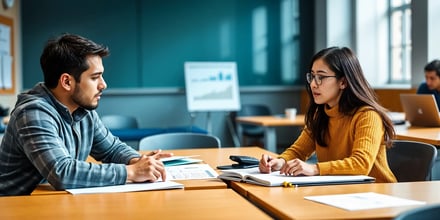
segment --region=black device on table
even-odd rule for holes
[[[230,155],[230,157],[229,158],[233,161],[238,163],[233,164],[217,166],[217,169],[242,169],[247,168],[258,167],[259,163],[259,160],[256,158],[248,156],[234,155]]]

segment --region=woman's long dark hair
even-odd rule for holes
[[[344,47],[330,47],[320,51],[312,57],[309,69],[311,70],[314,62],[319,59],[322,59],[335,74],[337,79],[345,78],[347,86],[343,91],[338,104],[340,112],[345,115],[354,115],[359,108],[365,106],[369,106],[381,116],[385,130],[384,140],[387,147],[391,146],[391,140],[395,137],[395,132],[391,121],[387,114],[387,110],[379,104],[375,93],[365,78],[359,62],[356,56],[351,49]],[[316,140],[319,145],[326,146],[325,138],[328,134],[328,124],[329,118],[325,113],[325,104],[316,104],[314,101],[310,86],[307,84],[306,88],[309,98],[309,107],[305,117],[306,126],[311,132],[312,137]]]

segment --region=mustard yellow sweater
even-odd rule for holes
[[[384,130],[381,118],[378,113],[366,107],[359,109],[354,116],[345,116],[338,112],[338,107],[324,110],[329,117],[329,137],[326,139],[327,147],[323,147],[317,144],[310,136],[310,131],[306,127],[295,142],[279,156],[287,161],[297,158],[305,161],[315,151],[318,161],[317,165],[319,169],[320,175],[368,175],[376,178],[376,182],[397,182],[395,177],[389,167],[387,162],[386,153],[386,148],[383,142],[384,134]]]

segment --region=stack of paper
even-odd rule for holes
[[[125,192],[144,191],[154,190],[175,189],[183,189],[184,185],[182,184],[170,181],[165,181],[165,182],[143,183],[128,183],[130,184],[112,186],[98,187],[81,188],[75,189],[67,189],[66,191],[70,193],[75,195],[78,194],[84,194],[107,193]]]

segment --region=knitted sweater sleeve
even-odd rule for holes
[[[327,161],[318,163],[320,175],[344,175],[348,174],[361,175],[367,175],[370,173],[373,166],[378,158],[379,150],[381,153],[380,157],[385,156],[383,141],[384,130],[381,118],[378,113],[372,110],[360,110],[354,115],[348,123],[348,127],[343,131],[339,131],[347,134],[342,136],[337,140],[328,140],[329,146],[323,150],[328,150],[328,154],[320,154],[325,158],[319,161]],[[341,156],[338,159],[336,155]]]

